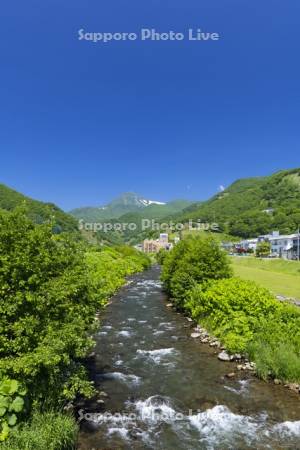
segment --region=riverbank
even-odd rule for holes
[[[125,450],[175,449],[198,450],[238,448],[242,450],[273,448],[296,448],[300,435],[300,404],[297,396],[288,392],[281,386],[276,388],[259,380],[248,371],[241,370],[232,378],[227,377],[233,370],[233,363],[220,361],[217,356],[220,350],[208,345],[202,345],[199,339],[191,337],[195,327],[194,323],[168,305],[170,301],[163,291],[159,280],[160,272],[159,267],[153,267],[147,271],[132,277],[128,285],[123,287],[114,297],[102,315],[102,325],[95,337],[96,345],[90,367],[91,378],[95,383],[97,394],[93,400],[78,405],[81,428],[78,445],[79,450],[118,448]]]
[[[191,337],[198,340],[202,343],[217,350],[215,353],[216,357],[221,361],[233,363],[232,371],[225,375],[229,378],[235,378],[241,370],[250,373],[253,375],[257,375],[257,368],[256,363],[248,359],[247,355],[239,353],[232,353],[228,352],[225,346],[221,343],[219,339],[209,333],[206,329],[189,317],[186,317],[188,322],[193,325],[193,332],[191,333]],[[287,383],[280,379],[276,378],[268,378],[263,381],[273,382],[272,383],[277,386],[281,385],[297,394],[300,394],[300,384],[295,382]],[[166,307],[173,307],[176,311],[176,306],[172,303],[168,303]]]
[[[252,282],[233,277],[229,260],[216,241],[209,237],[191,237],[183,240],[169,253],[160,255],[163,269],[162,278],[165,288],[173,300],[176,307],[191,316],[197,324],[203,326],[225,346],[230,354],[238,353],[242,354],[255,363],[257,375],[265,380],[272,379],[279,383],[298,386],[300,382],[300,358],[299,354],[300,342],[299,332],[300,326],[300,308],[285,302],[280,302],[266,289]]]
[[[0,447],[21,450],[28,448],[66,450],[73,446],[73,439],[77,432],[77,425],[64,409],[65,405],[79,395],[89,397],[95,392],[89,379],[83,361],[93,345],[91,336],[98,325],[97,312],[103,308],[107,301],[125,282],[127,276],[143,270],[149,266],[150,262],[146,255],[126,246],[110,247],[89,245],[75,234],[53,234],[53,224],[36,225],[21,211],[0,212],[0,250],[2,269],[0,273],[1,298],[0,337],[0,397],[1,402],[0,425]],[[40,426],[44,432],[37,431]]]

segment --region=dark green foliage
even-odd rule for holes
[[[8,376],[24,382],[28,388],[32,402],[43,398],[50,403],[56,403],[67,398],[72,398],[79,392],[88,395],[92,392],[91,385],[85,379],[85,370],[79,360],[87,354],[93,343],[89,337],[94,329],[96,312],[116,289],[124,283],[126,275],[142,270],[149,262],[146,256],[134,250],[123,247],[119,250],[104,248],[100,251],[86,250],[82,243],[65,234],[53,235],[50,225],[36,225],[20,212],[0,213],[0,297],[1,305],[0,328],[0,370]]]
[[[216,222],[220,225],[220,230],[235,236],[248,237],[266,234],[273,230],[279,230],[282,234],[287,233],[294,233],[297,229],[300,222],[300,169],[294,169],[276,173],[268,177],[262,177],[242,179],[235,182],[224,191],[219,193],[207,201],[200,204],[196,204],[188,208],[182,213],[173,216],[173,220],[179,222],[185,222],[191,219],[195,220],[199,219],[203,222]]]
[[[219,242],[209,235],[189,236],[177,244],[166,256],[163,261],[162,280],[166,289],[175,300],[179,307],[183,306],[184,299],[188,290],[198,283],[203,283],[211,279],[227,278],[232,274],[229,262],[227,256],[220,247]]]
[[[11,211],[20,206],[24,207],[29,218],[39,224],[46,222],[52,222],[55,232],[68,231],[75,231],[78,229],[77,222],[71,215],[67,214],[55,205],[51,203],[45,203],[34,200],[0,183],[0,209]]]
[[[50,225],[35,225],[20,212],[0,214],[0,296],[1,300],[0,335],[0,369],[10,376],[25,382],[30,389],[30,395],[35,399],[48,393],[50,389],[53,399],[71,391],[72,376],[83,371],[76,359],[85,355],[92,342],[86,337],[94,318],[97,302],[89,297],[88,273],[84,260],[84,249],[70,237],[64,234],[53,235]],[[87,387],[83,384],[77,388],[83,390]]]

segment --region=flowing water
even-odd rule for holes
[[[91,370],[97,389],[106,393],[108,397],[82,405],[80,412],[82,428],[79,441],[79,450],[120,449],[124,450],[153,449],[169,450],[226,449],[240,450],[251,449],[300,449],[300,395],[287,391],[284,387],[271,385],[239,372],[239,378],[229,379],[224,376],[235,369],[235,363],[223,363],[217,359],[216,350],[190,337],[193,326],[186,318],[166,306],[167,299],[161,288],[158,267],[154,267],[143,273],[136,275],[114,298],[105,311],[101,328],[96,337],[95,360]]]

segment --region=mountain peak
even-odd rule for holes
[[[148,206],[152,204],[164,205],[165,203],[157,201],[145,199],[145,198],[133,192],[125,192],[111,202],[107,205],[105,206],[120,205],[137,207],[139,208]]]
[[[139,211],[151,205],[159,205],[163,206],[167,204],[159,201],[146,199],[138,194],[133,192],[125,192],[110,202],[104,205],[97,207],[88,207],[78,208],[71,211],[70,212],[74,217],[78,218],[82,218],[86,219],[90,221],[94,221],[111,219],[115,219],[125,214]]]
[[[101,222],[113,219],[117,219],[124,215],[131,213],[142,213],[149,217],[153,215],[153,217],[169,215],[180,211],[191,204],[191,202],[185,200],[166,203],[160,201],[147,199],[137,193],[131,192],[125,192],[105,205],[94,207],[86,207],[74,209],[69,213],[76,218],[85,220],[87,222]]]

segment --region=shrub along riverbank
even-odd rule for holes
[[[72,418],[60,413],[65,403],[79,395],[92,396],[94,386],[89,382],[82,360],[93,346],[91,335],[97,326],[96,313],[125,281],[126,276],[145,269],[150,263],[146,256],[129,247],[109,248],[105,247],[97,248],[89,246],[71,234],[53,234],[53,224],[35,225],[21,211],[0,213],[0,302],[1,307],[0,324],[0,440],[9,440],[1,448],[28,449],[67,449],[72,447],[76,433],[76,424]],[[36,433],[39,445],[24,444],[26,440],[34,442],[33,437]],[[21,423],[17,438],[14,429]]]
[[[161,253],[158,258],[162,264],[162,280],[166,289],[178,308],[189,313],[199,324],[203,325],[223,343],[229,352],[246,354],[250,359],[256,363],[257,374],[265,380],[270,377],[280,379],[284,382],[300,382],[300,309],[295,306],[280,302],[266,289],[259,286],[251,281],[247,281],[232,277],[229,260],[218,244],[213,238],[205,236],[184,238],[170,253]]]

